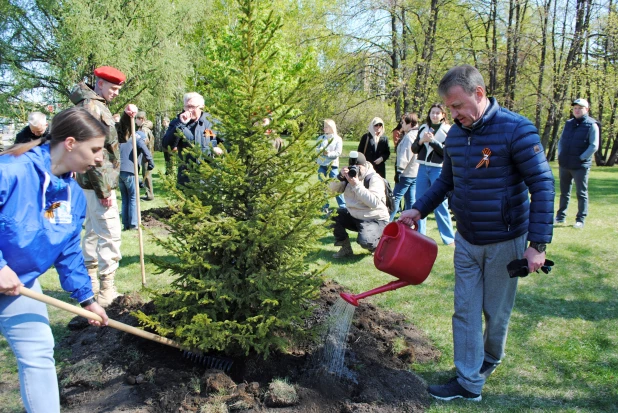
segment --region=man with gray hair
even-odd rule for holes
[[[457,223],[454,258],[455,277],[453,325],[454,359],[457,375],[446,384],[429,386],[428,391],[435,399],[446,400],[460,398],[476,401],[481,401],[481,392],[486,380],[503,359],[508,327],[517,289],[517,278],[511,278],[506,264],[523,257],[528,262],[527,272],[535,272],[544,265],[546,244],[551,243],[553,227],[554,178],[544,153],[537,130],[527,118],[500,107],[494,98],[487,98],[483,77],[477,69],[469,65],[451,68],[441,80],[438,91],[455,121],[446,138],[444,149],[444,161],[441,175],[411,209],[403,212],[399,220],[412,226],[441,204],[450,191],[449,201]],[[484,314],[485,330],[481,323]]]
[[[28,125],[21,130],[16,136],[15,140],[15,144],[27,143],[31,141],[49,135],[49,130],[46,115],[40,112],[31,112],[28,117]]]
[[[172,120],[163,139],[163,145],[164,149],[178,154],[181,163],[178,167],[177,180],[177,185],[183,185],[188,184],[189,180],[185,173],[187,169],[187,162],[194,161],[191,157],[183,157],[183,151],[198,144],[204,152],[212,152],[214,154],[219,155],[223,153],[222,149],[217,146],[221,139],[217,140],[216,135],[213,130],[213,124],[209,117],[210,115],[202,110],[205,104],[204,99],[201,95],[195,92],[185,93],[183,98],[184,106],[184,111],[179,114],[176,118]]]

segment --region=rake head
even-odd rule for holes
[[[225,372],[229,372],[233,364],[233,360],[226,358],[215,356],[207,355],[200,352],[184,350],[183,352],[183,356],[191,361],[196,364],[209,368],[221,370]]]

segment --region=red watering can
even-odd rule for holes
[[[400,281],[393,281],[385,285],[357,295],[353,295],[349,293],[340,293],[341,298],[354,306],[358,306],[358,300],[381,293],[410,285],[417,285],[423,282],[429,275],[437,256],[437,245],[434,240],[420,233],[416,230],[400,222],[392,222],[386,226],[374,254],[374,263],[377,269],[396,277]]]

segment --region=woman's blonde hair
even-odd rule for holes
[[[337,129],[335,121],[331,119],[325,119],[324,122],[324,124],[330,127],[332,132],[333,136],[338,137]]]

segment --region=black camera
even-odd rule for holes
[[[357,176],[358,172],[358,166],[356,165],[352,165],[354,166],[349,166],[348,171],[348,176],[351,178],[353,178]]]

